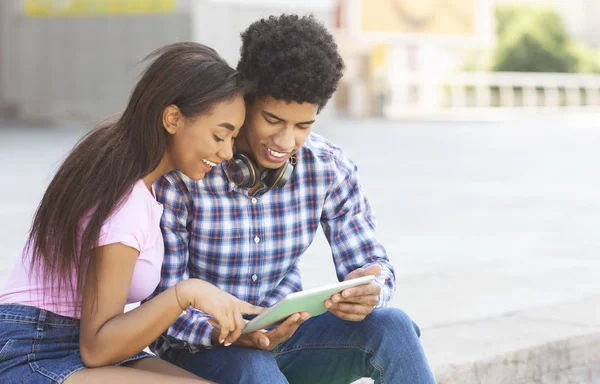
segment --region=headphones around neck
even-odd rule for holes
[[[268,190],[276,186],[283,187],[290,178],[298,159],[293,154],[280,168],[263,171],[265,177],[260,173],[259,168],[255,161],[247,154],[241,152],[236,152],[231,160],[227,165],[227,175],[232,182],[239,187],[245,189],[250,189],[262,178]]]

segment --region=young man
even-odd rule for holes
[[[344,65],[331,34],[315,18],[284,15],[254,22],[242,35],[243,44],[238,69],[255,85],[246,98],[247,109],[246,121],[236,141],[234,160],[214,167],[201,182],[193,182],[179,172],[173,172],[157,183],[157,196],[164,206],[162,225],[165,241],[165,255],[159,292],[181,280],[196,277],[210,282],[243,300],[256,305],[271,306],[289,294],[302,289],[298,260],[311,243],[320,223],[330,244],[338,279],[343,280],[369,275],[378,276],[372,284],[346,290],[327,301],[328,313],[309,319],[307,313],[294,314],[274,330],[243,335],[231,346],[220,345],[219,331],[207,315],[191,308],[151,347],[158,355],[202,377],[221,383],[349,383],[361,377],[371,377],[378,383],[434,383],[433,377],[419,340],[419,329],[401,310],[385,307],[395,288],[395,275],[384,248],[376,239],[374,218],[358,179],[357,167],[346,157],[341,149],[311,131],[317,115],[331,97],[342,75]]]

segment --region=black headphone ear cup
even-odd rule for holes
[[[259,175],[259,171],[258,167],[248,155],[240,152],[235,154],[233,160],[227,165],[227,172],[231,181],[241,188],[248,189],[255,185],[258,180]]]
[[[293,172],[294,166],[289,162],[287,162],[279,168],[271,171],[268,178],[267,183],[268,188],[270,189],[276,186],[279,187],[283,187],[287,182],[291,176]]]

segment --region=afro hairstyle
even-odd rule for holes
[[[301,103],[306,102],[317,105],[321,111],[335,91],[345,68],[336,43],[332,35],[321,22],[317,21],[313,15],[303,16],[284,14],[278,17],[274,16],[254,22],[241,34],[242,39],[241,56],[236,69],[251,83],[251,89],[245,99],[250,102],[257,98],[271,97],[275,99]]]

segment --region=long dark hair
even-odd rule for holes
[[[42,280],[45,291],[55,298],[61,297],[65,289],[75,304],[77,310],[81,305],[81,298],[86,272],[103,223],[131,190],[134,184],[157,167],[169,142],[169,135],[163,127],[162,118],[163,110],[170,105],[176,105],[184,116],[192,117],[209,112],[216,103],[230,99],[243,92],[245,86],[239,75],[212,49],[199,43],[185,42],[168,45],[153,52],[143,60],[152,60],[134,89],[124,113],[116,120],[99,125],[77,144],[62,164],[45,192],[34,217],[27,245],[33,269]]]

